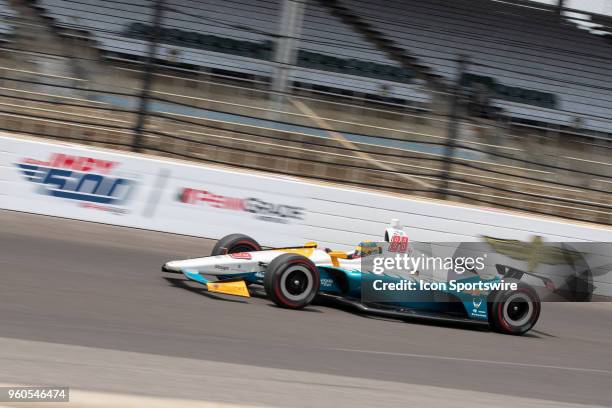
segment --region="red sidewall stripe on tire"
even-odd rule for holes
[[[250,247],[253,248],[254,251],[257,251],[261,249],[261,248],[254,247],[252,242],[246,240],[240,241],[239,241],[234,244],[234,246],[245,245],[245,244]],[[243,250],[242,252],[244,252]]]
[[[280,289],[280,279],[274,283],[274,290],[277,298],[282,299],[285,304],[295,307],[299,306],[299,304],[288,299],[282,293]],[[300,259],[286,263],[288,264],[285,270],[290,266],[294,264],[302,264],[306,266],[310,270],[313,275],[313,288],[315,284],[316,286],[316,282],[314,282],[316,273],[312,268],[311,264]]]

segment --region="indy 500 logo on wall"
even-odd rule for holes
[[[37,186],[37,193],[68,200],[72,200],[80,206],[118,214],[127,214],[127,209],[121,207],[125,205],[136,187],[136,180],[117,174],[116,169],[119,165],[118,162],[88,157],[55,153],[47,160],[39,160],[31,158],[25,158],[16,165],[26,180]]]

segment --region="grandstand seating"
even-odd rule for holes
[[[424,2],[417,0],[388,0],[382,8],[379,3],[366,0],[338,0],[336,4],[349,8],[353,13],[417,59],[434,73],[449,81],[456,81],[458,55],[467,55],[469,62],[469,73],[477,75],[485,82],[494,80],[498,89],[494,90],[493,103],[503,109],[507,115],[530,121],[551,123],[570,127],[579,116],[584,128],[610,133],[612,129],[612,113],[612,48],[602,37],[593,35],[558,17],[551,8],[519,5],[508,2],[483,0],[458,0],[451,2],[440,0]]]
[[[12,18],[16,17],[16,12],[11,8],[9,6],[6,0],[0,0],[0,42],[6,42],[11,40],[13,33],[14,26],[10,23]]]
[[[278,30],[281,2],[277,0],[226,1],[222,0],[173,0],[167,2],[158,57],[177,64],[204,67],[270,78],[274,72],[273,53],[274,43]],[[298,66],[293,72],[291,79],[302,87],[314,87],[369,95],[380,95],[404,101],[427,103],[431,97],[412,81],[413,73],[403,68],[354,32],[342,21],[314,2],[309,2],[305,10],[302,40],[299,45]],[[150,29],[153,10],[152,1],[136,0],[127,3],[115,2],[106,4],[93,0],[38,0],[37,4],[59,27],[70,29],[71,33],[82,32],[95,41],[99,49],[110,56],[126,58],[143,58],[146,54],[146,40]]]
[[[291,101],[303,101],[320,119],[270,97],[269,87],[258,85],[275,74],[274,49],[281,0],[165,0],[168,7],[161,32],[159,58],[178,65],[175,69],[160,69],[155,72],[143,131],[145,152],[338,181],[427,197],[439,197],[439,177],[445,167],[444,146],[451,125],[457,125],[457,142],[449,185],[460,201],[529,210],[609,224],[611,214],[604,209],[609,200],[609,146],[571,137],[546,137],[501,123],[461,118],[449,121],[449,113],[437,108],[448,102],[449,91],[435,82],[430,92],[437,95],[434,114],[427,115],[352,101],[297,92]],[[439,24],[428,20],[424,13],[409,26],[419,27],[396,55],[393,51],[408,19],[397,18],[385,25],[380,22],[357,0],[308,0],[296,66],[290,72],[295,85],[301,89],[353,91],[370,100],[385,86],[384,92],[398,99],[429,102],[429,94],[413,78],[429,78],[425,65],[449,82],[457,80],[454,60],[459,49],[475,61],[462,79],[464,84],[482,83],[495,91],[495,102],[519,117],[538,115],[549,122],[567,123],[569,114],[559,109],[584,75],[591,73],[591,59],[606,61],[605,55],[585,56],[585,65],[544,41],[526,39],[522,44],[515,36],[538,36],[537,30],[550,29],[541,36],[566,38],[585,44],[594,36],[584,31],[574,35],[575,27],[544,15],[535,19],[543,25],[531,30],[536,23],[503,1],[499,16],[483,6],[481,16],[458,8],[465,0],[420,2],[414,8],[426,8],[440,20],[439,11],[447,7],[455,10]],[[1,97],[4,128],[17,132],[130,150],[134,140],[134,126],[141,117],[136,109],[142,85],[142,67],[132,62],[146,56],[154,2],[145,0],[12,0],[20,15],[18,41],[8,47],[29,52],[9,54],[14,59],[5,61],[4,76],[10,80]],[[253,87],[207,75],[192,75],[180,68],[202,68],[216,74],[243,73],[256,76]],[[347,3],[385,35],[369,36],[369,29],[333,7]],[[557,52],[562,61],[572,60],[576,66],[568,68],[538,55],[544,50]],[[556,83],[549,71],[567,73],[565,86],[543,88],[540,83]],[[413,0],[387,0],[378,9],[390,14],[398,4],[408,4]],[[406,181],[406,175],[420,177],[435,185],[430,190]],[[449,51],[440,38],[448,39],[451,22],[457,44]],[[504,18],[516,24],[524,17],[526,29],[514,30],[501,22]],[[58,41],[58,32],[68,36],[93,40],[90,44],[80,41]],[[580,95],[585,101],[601,90],[586,86]],[[29,2],[35,2],[52,21],[44,21]],[[439,54],[429,55],[427,46],[438,42]],[[329,127],[346,137],[348,142],[332,137]],[[100,60],[94,46],[113,61]],[[529,71],[520,82],[515,71]],[[51,43],[61,49],[61,55],[54,55]],[[396,40],[386,48],[385,37]],[[40,28],[30,35],[22,29]],[[475,30],[484,23],[489,31]],[[504,40],[495,33],[506,30]],[[116,59],[129,60],[133,63],[116,63]],[[418,59],[413,65],[410,53]],[[570,76],[571,69],[582,70]]]
[[[400,65],[330,11],[334,4],[347,7],[372,27],[416,59],[419,64],[449,83],[456,81],[458,54],[468,56],[468,74],[463,79],[464,84],[482,83],[491,90],[491,104],[508,116],[530,124],[550,124],[563,127],[579,127],[605,133],[612,133],[612,82],[610,45],[605,39],[578,28],[568,20],[563,20],[547,6],[528,7],[517,3],[485,0],[457,0],[450,4],[445,1],[387,0],[384,7],[368,0],[337,0],[327,3],[312,0],[307,3],[296,68],[292,70],[291,77],[297,87],[333,92],[379,96],[427,105],[432,98],[414,79],[414,73]],[[281,0],[168,0],[158,57],[172,63],[268,78],[275,73],[274,50]],[[143,59],[146,54],[146,43],[153,11],[152,1],[142,0],[103,3],[96,0],[37,0],[40,7],[61,27],[70,28],[72,33],[83,32],[96,41],[97,47],[110,57]]]

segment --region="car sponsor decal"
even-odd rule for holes
[[[181,203],[196,205],[206,205],[218,209],[244,212],[252,214],[258,220],[281,223],[288,223],[292,220],[302,220],[304,217],[304,208],[280,203],[274,203],[255,197],[241,198],[231,197],[213,193],[209,191],[205,190],[190,188],[182,188],[178,195],[178,199]]]
[[[252,257],[250,253],[246,252],[241,252],[239,253],[232,253],[228,255],[231,257],[237,259],[252,259]]]
[[[133,179],[120,176],[112,173],[119,164],[118,162],[82,156],[77,156],[55,153],[47,161],[30,158],[26,158],[15,164],[22,175],[26,180],[38,186],[37,193],[65,199],[73,200],[83,207],[90,208],[122,214],[127,211],[113,206],[125,204],[135,188],[136,183]]]
[[[471,316],[478,318],[476,317],[487,318],[486,302],[483,302],[483,299],[479,297],[472,299],[472,307],[473,305]]]

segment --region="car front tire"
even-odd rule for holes
[[[264,275],[264,286],[267,296],[277,305],[284,308],[295,309],[300,309],[310,304],[318,293],[320,285],[320,279],[318,270],[312,261],[301,255],[297,254],[287,253],[276,257],[268,266]]]

